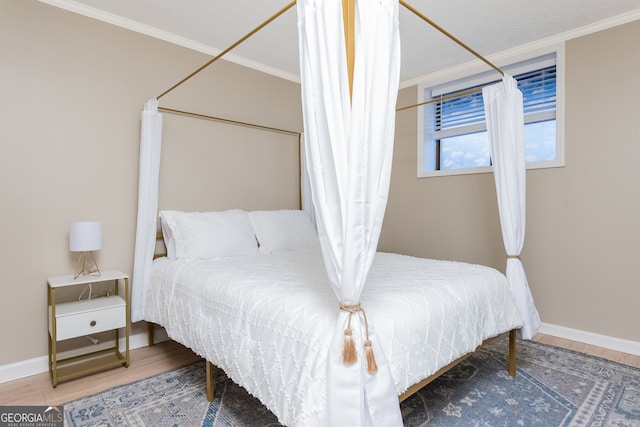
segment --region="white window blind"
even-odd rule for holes
[[[478,91],[457,96],[453,93],[444,93],[440,96],[445,99],[436,103],[435,110],[434,139],[439,139],[451,136],[477,132],[486,129],[482,91]],[[523,94],[525,123],[531,123],[555,118],[556,104],[556,65],[551,66],[514,76],[518,82],[518,86]],[[473,87],[467,87],[463,92],[467,92],[472,89],[480,89],[484,84]]]

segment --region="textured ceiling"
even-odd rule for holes
[[[626,22],[640,18],[640,0],[407,0],[411,5],[482,55],[487,56],[536,41],[568,33],[579,33],[580,29],[598,24],[606,26],[607,22]],[[213,55],[227,48],[285,6],[290,4],[290,0],[40,0],[50,4],[200,50]],[[400,6],[400,21],[402,48],[401,81],[410,81],[430,73],[473,60],[473,56],[438,32],[410,11]],[[298,80],[298,57],[296,11],[295,5],[273,22],[233,50],[227,58],[293,80]]]

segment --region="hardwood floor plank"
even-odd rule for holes
[[[58,384],[56,388],[52,387],[48,372],[9,382],[0,384],[0,405],[57,405],[84,396],[96,393],[117,385],[125,384],[152,376],[158,373],[163,372],[195,362],[201,358],[190,350],[173,341],[166,341],[151,347],[144,347],[131,351],[131,359],[129,368],[119,367]]]

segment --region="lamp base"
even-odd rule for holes
[[[81,275],[85,276],[88,275],[101,276],[100,270],[98,266],[92,251],[89,251],[88,253],[91,257],[92,262],[88,261],[86,255],[87,252],[81,252],[76,265],[76,269],[73,278],[75,279]]]

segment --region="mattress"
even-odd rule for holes
[[[229,377],[257,398],[276,415],[281,423],[290,426],[325,426],[326,422],[328,344],[331,340],[339,310],[336,298],[331,290],[319,248],[296,251],[202,260],[175,260],[160,258],[153,262],[150,284],[145,296],[145,320],[162,325],[170,338],[185,345],[226,372]],[[472,351],[486,339],[521,326],[521,320],[504,275],[493,268],[465,263],[425,259],[387,253],[377,253],[361,298],[362,305],[384,351],[398,394],[465,354]]]

